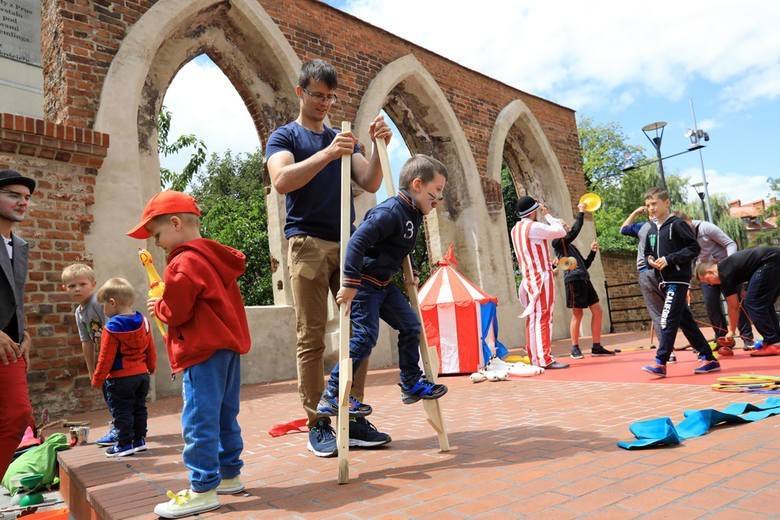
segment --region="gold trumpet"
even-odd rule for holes
[[[593,212],[597,210],[601,207],[602,201],[599,195],[595,193],[584,193],[579,200],[579,203],[585,204],[585,212]]]

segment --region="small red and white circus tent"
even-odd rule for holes
[[[487,294],[458,272],[451,264],[457,265],[450,245],[446,255],[439,263],[437,269],[419,290],[419,299],[424,326],[429,346],[436,346],[440,362],[439,373],[446,374],[475,372],[489,361],[492,356],[504,357],[509,351],[497,340],[498,327],[496,312],[497,298]]]

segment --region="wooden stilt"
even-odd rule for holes
[[[438,400],[423,400],[423,406],[429,423],[437,433],[440,449],[446,452],[450,449],[445,425]],[[435,348],[429,348],[424,326],[421,326],[419,346],[423,369],[426,379],[432,383],[436,383],[438,375],[439,359]],[[375,143],[383,173],[385,189],[389,196],[394,196],[396,192],[391,172],[386,144],[383,139],[377,139]],[[420,324],[424,324],[418,300],[417,290],[414,285],[409,285],[408,295],[411,307],[416,311]],[[408,281],[415,280],[410,259],[407,255],[403,265],[404,278]]]
[[[338,484],[345,484],[349,482],[349,398],[351,394],[352,378],[352,363],[349,353],[350,325],[350,317],[346,314],[346,306],[342,304],[339,309],[339,393],[338,400],[339,406],[337,436],[338,460]],[[343,155],[341,161],[340,236],[340,279],[343,283],[345,261],[348,242],[350,237],[351,215],[351,155]],[[342,125],[342,132],[349,132],[351,128],[350,123],[345,121]]]

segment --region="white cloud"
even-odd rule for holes
[[[780,76],[780,32],[776,29],[780,14],[780,3],[752,0],[737,2],[725,0],[707,2],[662,0],[648,4],[611,0],[560,3],[543,0],[488,0],[473,8],[457,8],[454,4],[413,0],[350,0],[347,9],[355,16],[465,65],[526,91],[559,101],[564,100],[599,105],[599,96],[589,96],[582,92],[568,92],[568,85],[589,84],[592,92],[600,92],[602,100],[612,92],[637,87],[649,95],[678,99],[685,94],[685,85],[696,76],[723,86],[723,97],[737,103],[778,96]],[[578,105],[572,107],[580,111],[588,105]]]
[[[728,202],[738,198],[744,203],[766,198],[769,191],[769,187],[766,177],[745,175],[737,172],[721,172],[716,169],[705,168],[709,194],[711,197],[722,195]],[[702,182],[701,168],[686,168],[679,172],[681,177],[688,177],[690,185]],[[689,200],[695,200],[695,190],[691,188],[688,194]]]
[[[170,134],[171,141],[182,134],[194,134],[204,140],[208,148],[208,154],[217,153],[221,154],[229,149],[235,152],[252,152],[261,145],[250,116],[240,96],[223,73],[207,58],[197,58],[180,69],[166,93],[163,104],[173,113]],[[162,161],[165,167],[180,171],[189,159],[189,153],[185,152],[174,156],[169,156]]]

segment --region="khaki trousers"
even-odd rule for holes
[[[329,292],[334,297],[339,288],[340,277],[339,254],[339,243],[304,235],[290,237],[288,245],[291,285],[296,313],[297,329],[296,357],[297,365],[299,395],[308,420],[308,426],[313,426],[322,415],[317,414],[316,408],[324,389],[324,369],[323,356],[325,348],[324,339],[328,316],[328,304]],[[353,375],[352,396],[360,402],[363,398],[368,362],[362,362]]]

